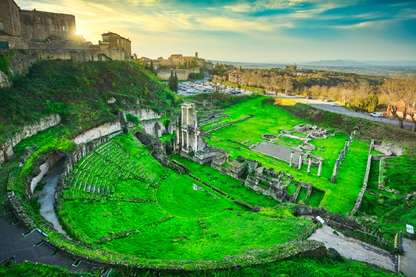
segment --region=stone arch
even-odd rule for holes
[[[144,145],[146,146],[151,144],[151,139],[147,133],[146,133],[139,132],[135,133],[136,138]]]

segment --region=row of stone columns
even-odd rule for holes
[[[298,169],[300,170],[303,162],[303,157],[302,153],[299,157]],[[319,164],[318,172],[317,176],[320,177],[322,167],[323,163],[322,159],[321,161],[320,159]],[[289,168],[290,166],[291,168],[293,164],[294,152],[293,150],[291,153],[290,160]],[[307,173],[310,173],[312,162],[312,158],[310,157],[309,159]]]

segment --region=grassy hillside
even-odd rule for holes
[[[158,82],[156,77],[134,62],[117,61],[99,62],[77,62],[70,60],[65,61],[57,60],[47,60],[33,65],[26,76],[15,76],[13,80],[13,88],[0,90],[0,143],[4,142],[6,135],[11,134],[22,125],[34,122],[53,113],[60,114],[70,129],[79,131],[80,127],[85,128],[115,119],[116,111],[127,107],[147,106],[159,112],[172,108],[176,103],[175,95],[165,88]],[[113,98],[117,99],[115,103],[109,105],[108,100]]]

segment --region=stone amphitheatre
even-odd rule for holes
[[[18,234],[11,239],[23,243],[32,236],[38,236],[33,251],[50,251],[43,263],[67,267],[72,271],[88,271],[101,276],[112,276],[111,272],[134,276],[145,274],[169,275],[218,273],[222,276],[240,271],[252,276],[256,270],[280,272],[278,268],[291,267],[307,258],[318,267],[338,268],[382,276],[396,275],[405,240],[412,237],[403,227],[405,223],[416,225],[412,209],[414,202],[414,186],[401,186],[393,181],[402,160],[410,154],[408,139],[414,135],[403,130],[402,140],[390,138],[391,126],[372,126],[384,131],[383,137],[371,137],[362,127],[363,122],[344,116],[326,113],[325,120],[314,120],[321,111],[311,110],[315,117],[301,117],[297,109],[306,109],[300,104],[290,102],[283,104],[264,96],[230,96],[219,105],[210,105],[218,94],[177,98],[150,77],[149,73],[131,62],[110,62],[112,79],[106,87],[129,89],[146,86],[141,95],[132,93],[133,97],[117,92],[98,95],[100,107],[86,98],[77,102],[83,109],[71,106],[63,112],[56,106],[34,122],[13,126],[3,125],[7,133],[1,132],[1,206],[5,221],[13,223],[9,229]],[[116,80],[119,68],[129,72],[125,77],[136,76],[137,83],[125,84]],[[10,248],[0,257],[7,260],[15,254],[20,264],[25,258]],[[67,66],[80,68],[80,64],[57,62],[51,66]],[[108,74],[105,66],[96,69],[99,74]],[[96,66],[91,62],[85,64],[85,68]],[[349,260],[347,266],[340,254]],[[17,83],[24,90],[25,82]],[[75,93],[70,97],[85,97]],[[338,240],[345,244],[337,248]]]

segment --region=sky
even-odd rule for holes
[[[141,57],[156,58],[161,57],[166,58],[173,54],[193,55],[197,51],[200,57],[209,60],[219,60],[239,62],[276,63],[303,63],[312,61],[341,59],[370,60],[416,60],[416,1],[398,0],[277,0],[223,0],[219,1],[155,0],[28,0],[14,0],[23,9],[75,14],[78,34],[82,34],[86,40],[98,44],[102,33],[111,31],[130,39],[132,43],[132,52]]]

